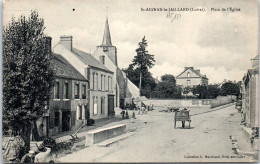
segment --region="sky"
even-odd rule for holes
[[[3,6],[3,26],[7,25],[13,17],[17,18],[21,15],[29,15],[32,10],[37,10],[41,18],[44,18],[46,28],[45,33],[52,38],[53,47],[57,43],[62,35],[73,35],[73,46],[86,52],[93,53],[98,45],[102,43],[106,17],[108,17],[112,44],[117,47],[118,55],[118,63],[120,68],[127,68],[136,54],[135,50],[138,46],[138,42],[145,36],[148,43],[147,49],[149,53],[154,55],[156,61],[154,67],[150,70],[155,78],[159,78],[165,74],[179,75],[184,69],[184,67],[195,67],[208,77],[210,83],[218,83],[223,81],[223,79],[241,81],[248,68],[252,68],[250,59],[258,55],[258,0],[154,0],[47,0],[5,0]],[[201,9],[202,11],[169,11],[169,8],[174,9],[183,8],[194,9]],[[150,8],[162,8],[164,11],[141,11],[141,8],[145,10]],[[233,12],[227,8],[234,8]],[[173,18],[168,18],[170,14]]]

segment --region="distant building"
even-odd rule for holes
[[[177,76],[176,79],[176,85],[178,85],[184,87],[191,87],[199,85],[208,85],[208,78],[204,75],[201,74],[199,69],[197,70],[193,68],[195,67],[185,67],[184,71]]]
[[[157,76],[156,78],[154,78],[155,83],[158,84],[159,84],[160,81]]]

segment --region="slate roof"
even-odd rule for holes
[[[207,79],[206,75],[202,75],[199,70],[196,70],[192,67],[185,67],[185,70],[176,77],[177,78],[187,70],[190,69],[196,74],[200,77],[205,78]]]
[[[109,28],[108,19],[106,19],[106,21],[104,33],[102,44],[101,46],[112,46],[112,44],[110,32]]]
[[[85,77],[78,72],[65,58],[58,54],[53,53],[52,65],[54,68],[56,76],[59,77],[67,78],[72,79],[86,81],[88,81]]]
[[[72,48],[72,51],[75,55],[77,57],[84,63],[87,65],[91,65],[90,66],[98,68],[104,70],[108,72],[112,72],[97,60],[90,54],[75,48]]]

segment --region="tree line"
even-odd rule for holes
[[[156,83],[155,79],[153,78],[152,73],[148,70],[153,67],[155,62],[154,55],[149,54],[146,48],[147,48],[148,44],[147,45],[147,41],[144,36],[142,40],[138,45],[138,47],[136,50],[136,55],[129,66],[123,70],[126,74],[129,79],[137,86],[139,86],[140,96],[144,96],[148,98],[159,98],[164,99],[177,98],[175,99],[182,98],[188,98],[193,97],[203,99],[211,99],[215,98],[220,95],[224,96],[229,95],[234,95],[238,96],[240,94],[240,90],[241,82],[237,83],[227,82],[221,86],[217,85],[201,85],[189,87],[183,87],[176,85],[176,80],[174,76],[170,74],[166,74],[162,76],[160,82]]]

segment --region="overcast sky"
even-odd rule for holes
[[[148,51],[155,56],[156,61],[155,65],[151,70],[155,78],[165,74],[172,74],[176,76],[184,70],[184,67],[192,66],[198,69],[209,78],[209,83],[222,82],[224,79],[240,81],[250,66],[250,59],[258,54],[258,0],[163,0],[95,0],[6,0],[4,3],[3,20],[3,25],[5,25],[10,21],[12,16],[17,17],[22,14],[29,15],[31,10],[37,10],[40,17],[44,18],[46,28],[45,33],[53,38],[53,46],[58,42],[61,35],[73,35],[73,46],[84,51],[93,53],[98,45],[100,45],[103,37],[106,15],[108,15],[112,44],[118,48],[118,62],[120,68],[126,68],[131,62],[134,56],[137,45],[145,34],[148,44]],[[173,14],[181,14],[180,18],[173,20],[166,18],[168,11],[141,11],[141,8],[155,8],[204,8],[206,12],[170,12]],[[240,12],[220,11],[211,12],[212,7],[221,9],[231,7],[240,9]]]

